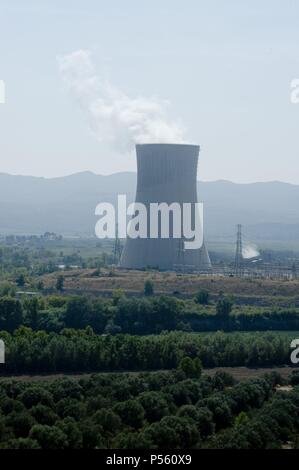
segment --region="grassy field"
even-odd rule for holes
[[[262,280],[240,279],[232,277],[214,276],[209,275],[183,274],[171,272],[137,271],[118,269],[102,269],[100,275],[95,277],[93,269],[75,269],[63,272],[65,280],[65,288],[68,289],[82,291],[94,291],[94,293],[121,289],[129,293],[143,293],[145,279],[151,279],[156,293],[167,294],[179,293],[183,295],[193,295],[201,289],[206,289],[212,294],[217,295],[224,293],[237,296],[256,297],[270,299],[274,302],[278,303],[286,298],[290,299],[290,302],[299,302],[299,280],[274,280],[266,279]],[[50,288],[54,288],[56,281],[57,273],[53,273],[42,277],[45,287]]]

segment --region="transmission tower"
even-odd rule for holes
[[[242,225],[238,223],[237,230],[237,239],[236,246],[235,265],[235,275],[239,277],[242,277],[244,272],[243,267],[244,269],[243,263],[242,244]]]
[[[293,263],[292,268],[292,279],[297,279],[297,268],[296,263]]]
[[[184,272],[185,272],[185,255],[184,240],[180,238],[178,241],[178,268]]]
[[[118,236],[118,225],[116,225],[116,234],[113,249],[113,254],[114,264],[117,265],[119,264],[121,255],[121,245],[120,240]]]

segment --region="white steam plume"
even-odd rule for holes
[[[257,257],[261,254],[260,253],[257,248],[253,245],[248,245],[250,244],[243,246],[242,254],[244,259],[249,259]]]
[[[79,102],[88,119],[91,130],[98,141],[107,142],[116,149],[122,151],[129,151],[137,143],[180,143],[184,142],[185,129],[181,124],[170,119],[167,112],[168,102],[154,98],[138,97],[132,98],[97,74],[93,63],[90,50],[79,50],[58,58],[59,68],[62,77],[67,86]]]

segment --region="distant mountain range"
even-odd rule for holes
[[[117,194],[126,194],[130,203],[134,200],[136,181],[136,173],[117,173],[109,176],[95,175],[89,171],[68,176],[48,179],[37,177],[0,174],[0,234],[39,234],[50,231],[66,235],[93,235],[96,218],[94,211],[98,202],[115,202]],[[257,242],[264,240],[288,242],[299,242],[299,186],[280,182],[255,183],[251,184],[237,184],[227,181],[217,181],[213,182],[198,182],[198,199],[204,202],[206,239],[212,241],[229,241],[235,236],[236,224],[241,223],[251,240]]]

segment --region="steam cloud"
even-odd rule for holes
[[[254,258],[259,256],[260,254],[257,248],[253,245],[247,245],[243,247],[242,254],[244,259],[249,259]]]
[[[179,123],[170,119],[168,115],[169,102],[154,98],[138,97],[132,98],[108,81],[101,78],[97,73],[91,57],[91,52],[87,50],[79,50],[58,58],[59,68],[62,77],[67,86],[78,101],[81,107],[87,116],[90,129],[99,142],[106,142],[117,150],[122,151],[130,151],[135,143],[184,143],[185,128]]]

